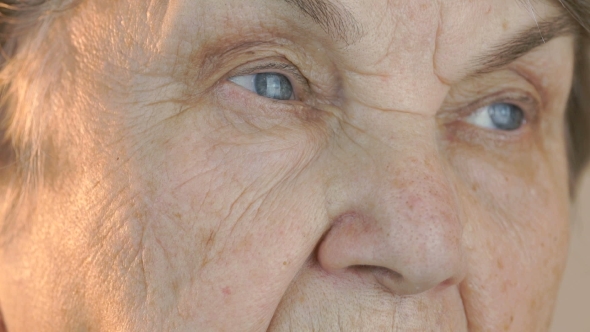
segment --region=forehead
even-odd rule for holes
[[[166,15],[164,22],[153,22],[166,31],[182,35],[186,38],[201,39],[214,38],[233,34],[245,38],[258,32],[265,32],[276,35],[298,34],[315,39],[321,39],[323,48],[333,45],[350,53],[380,46],[392,53],[424,52],[424,48],[436,49],[439,62],[450,62],[454,59],[463,59],[471,53],[483,51],[486,45],[493,45],[519,31],[533,27],[549,17],[565,13],[557,1],[521,0],[485,0],[480,1],[458,0],[287,0],[254,0],[244,1],[232,0],[198,1],[175,0],[163,5]],[[375,54],[376,59],[386,54]]]
[[[193,24],[226,25],[258,17],[275,17],[290,23],[306,24],[311,21],[333,36],[351,42],[373,31],[379,26],[388,34],[394,32],[388,24],[393,23],[399,28],[409,22],[415,22],[409,25],[421,31],[435,26],[444,27],[465,27],[465,24],[471,22],[470,27],[487,25],[493,17],[493,23],[500,23],[504,29],[520,23],[533,23],[549,13],[563,9],[557,1],[543,0],[482,0],[478,1],[466,0],[311,0],[206,0],[200,1],[170,0],[156,4],[152,2],[146,6],[140,6],[151,11],[163,11],[177,17],[194,17]],[[135,5],[128,9],[139,9]],[[261,23],[272,23],[268,19]],[[141,14],[141,10],[131,12]],[[223,20],[215,20],[223,16]],[[145,4],[143,0],[137,1]]]
[[[282,0],[282,2],[291,5],[324,28],[327,32],[348,42],[357,40],[363,29],[357,18],[365,19],[364,26],[371,26],[371,21],[381,24],[385,21],[393,19],[397,22],[412,21],[423,19],[428,17],[428,21],[422,21],[423,25],[416,28],[427,28],[434,23],[439,26],[447,24],[456,25],[464,22],[467,17],[473,20],[481,19],[491,15],[500,15],[506,18],[510,17],[509,13],[514,13],[513,5],[517,5],[526,11],[533,20],[537,22],[538,10],[544,4],[534,0],[496,0],[480,1],[450,0],[426,1],[372,0],[365,1],[351,0]],[[452,18],[452,22],[443,19]]]
[[[544,19],[565,12],[557,1],[543,0],[364,0],[206,0],[199,1],[183,0],[171,0],[159,2],[138,0],[131,3],[111,2],[118,10],[125,9],[120,16],[138,16],[140,24],[127,25],[126,29],[141,29],[146,23],[151,26],[152,38],[162,37],[169,33],[181,33],[187,38],[194,37],[203,39],[209,36],[217,36],[236,31],[243,35],[258,30],[270,29],[280,33],[280,29],[285,27],[292,32],[300,32],[302,28],[313,34],[308,37],[316,37],[320,29],[334,41],[349,46],[384,39],[401,39],[410,46],[423,42],[426,36],[429,42],[434,39],[445,44],[465,43],[472,48],[491,43],[490,36],[501,36],[513,31],[536,25]]]

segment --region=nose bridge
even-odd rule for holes
[[[435,268],[437,264],[448,264],[459,258],[462,227],[459,215],[459,208],[450,176],[439,153],[431,132],[422,133],[415,131],[415,136],[423,135],[430,136],[422,140],[398,137],[398,142],[391,142],[387,145],[399,144],[411,147],[403,149],[383,149],[376,160],[376,171],[371,181],[374,194],[363,199],[373,208],[368,212],[388,237],[380,241],[382,247],[375,247],[385,255],[389,252],[395,252],[409,262],[407,273],[418,273],[417,269]]]
[[[451,173],[447,166],[446,162],[437,145],[437,125],[434,116],[412,113],[392,111],[381,119],[367,117],[367,121],[360,126],[372,128],[359,136],[371,136],[354,141],[353,146],[362,150],[369,157],[364,159],[363,165],[354,167],[353,171],[362,174],[355,174],[350,178],[361,179],[369,184],[371,193],[366,202],[374,207],[373,213],[382,214],[384,218],[400,217],[402,212],[408,220],[424,220],[425,215],[445,213],[451,217],[457,209]],[[354,133],[347,136],[353,137]]]
[[[358,174],[349,175],[351,194],[346,197],[353,197],[339,216],[335,218],[334,226],[328,233],[320,247],[320,262],[330,270],[339,270],[363,266],[375,267],[375,275],[380,282],[396,294],[410,294],[422,292],[442,284],[450,285],[459,281],[463,273],[463,257],[461,244],[462,230],[459,209],[451,178],[436,145],[434,120],[422,116],[402,115],[408,118],[396,134],[373,132],[373,137],[379,137],[379,142],[365,140],[363,148],[370,156],[363,165],[354,167],[352,171]],[[365,192],[357,191],[359,187],[367,188]],[[383,274],[384,270],[391,272]]]
[[[435,220],[443,221],[447,224],[457,224],[457,206],[450,176],[440,155],[433,139],[429,137],[420,139],[416,136],[429,136],[433,133],[422,133],[414,131],[410,137],[397,137],[396,142],[391,142],[384,148],[375,151],[374,166],[375,170],[372,174],[372,178],[366,180],[372,183],[373,192],[379,194],[366,198],[374,208],[373,212],[376,218],[387,220],[406,220],[406,223],[419,227],[424,224],[431,226]],[[401,145],[405,148],[391,148],[395,145]],[[391,226],[396,223],[386,223]]]

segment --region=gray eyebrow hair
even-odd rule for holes
[[[579,25],[571,15],[564,11],[559,15],[539,21],[535,25],[504,41],[495,46],[491,47],[484,55],[477,57],[472,68],[471,72],[475,75],[483,74],[491,72],[507,65],[536,48],[544,44],[557,37],[569,34],[577,35],[579,32]]]
[[[284,0],[287,4],[297,7],[302,13],[311,18],[314,22],[318,24],[330,35],[345,42],[348,46],[361,38],[362,30],[360,24],[347,9],[340,5],[336,5],[333,1],[327,0]]]

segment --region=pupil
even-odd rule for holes
[[[269,98],[280,100],[289,100],[293,94],[293,90],[291,84],[287,78],[283,75],[275,73],[260,73],[256,74],[254,83],[257,94]]]
[[[498,129],[505,130],[515,130],[519,128],[522,124],[524,118],[524,114],[522,110],[518,107],[514,105],[505,103],[499,103],[491,106],[488,110],[491,119],[494,124]]]

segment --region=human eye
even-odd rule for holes
[[[520,107],[514,104],[503,102],[496,103],[492,103],[479,108],[466,118],[466,122],[482,128],[506,131],[514,131],[522,127],[525,123],[525,113]]]
[[[236,76],[229,78],[230,81],[248,90],[266,98],[278,100],[290,100],[294,99],[294,89],[288,77],[282,74],[274,72],[262,72],[264,73],[249,74]]]

